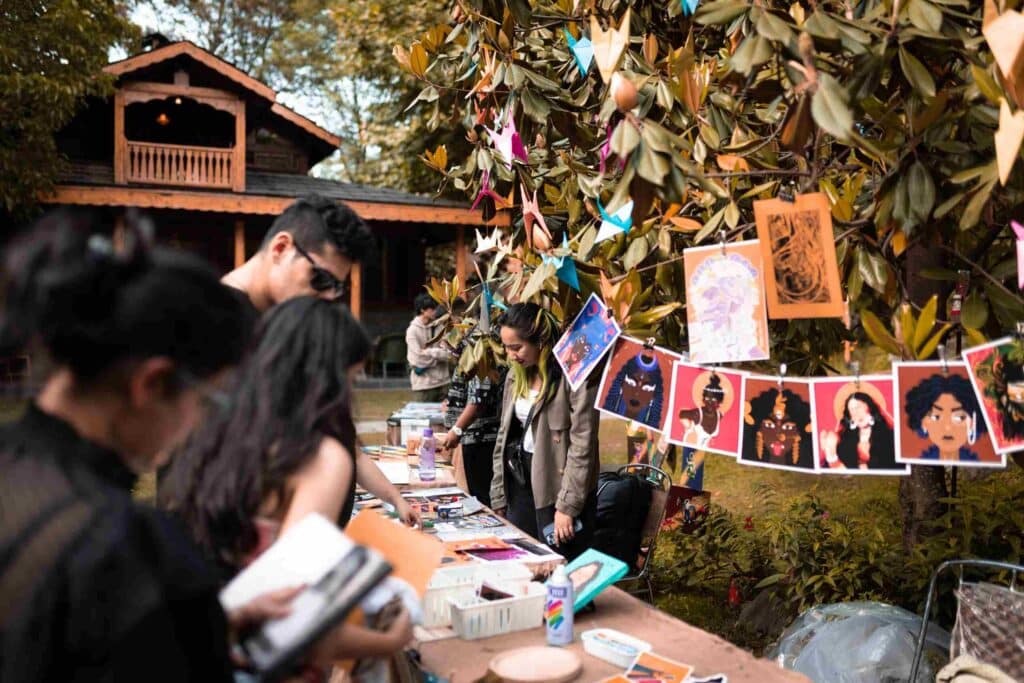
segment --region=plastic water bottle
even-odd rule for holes
[[[422,439],[419,451],[419,477],[421,481],[434,481],[436,477],[435,462],[435,457],[436,449],[432,429],[427,428],[422,431]]]
[[[546,583],[547,593],[546,599],[545,614],[547,633],[547,644],[554,646],[563,646],[570,645],[573,641],[574,611],[574,591],[572,583],[567,574],[564,565],[559,565]]]

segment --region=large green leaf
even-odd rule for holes
[[[819,79],[819,87],[812,99],[812,114],[815,121],[821,128],[840,140],[845,140],[849,138],[853,124],[853,117],[846,100],[846,95],[839,83],[831,76],[827,74],[820,74]]]
[[[727,24],[740,15],[748,11],[749,7],[748,3],[741,0],[713,0],[712,2],[701,4],[694,17],[697,23],[704,25]]]
[[[961,314],[961,321],[964,326],[969,328],[980,329],[984,327],[988,319],[989,311],[988,306],[979,291],[976,289],[970,292],[963,303]]]
[[[899,49],[899,58],[902,70],[905,76],[914,89],[923,95],[930,97],[935,97],[935,83],[933,78],[924,65],[905,48],[901,46]]]

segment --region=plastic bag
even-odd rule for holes
[[[966,654],[981,662],[994,665],[1015,680],[1024,680],[1024,593],[1014,591],[1008,588],[987,583],[964,583],[957,589],[958,605],[957,621],[953,633],[951,659]]]
[[[889,683],[910,681],[916,640],[922,618],[896,606],[873,602],[853,602],[820,606],[809,609],[799,616],[767,654],[784,668],[802,673],[816,683]],[[930,623],[927,634],[924,654],[916,683],[934,682],[938,669],[947,662],[950,637],[945,630]]]

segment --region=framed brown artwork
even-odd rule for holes
[[[768,314],[770,318],[780,319],[844,317],[844,307],[833,235],[829,200],[823,193],[797,195],[793,203],[780,199],[762,200],[753,202],[757,231],[765,265],[765,284]]]

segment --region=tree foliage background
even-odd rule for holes
[[[1022,185],[1019,172],[1003,187],[998,181],[994,142],[1002,99],[1019,108],[1014,82],[1004,80],[982,35],[983,5],[965,0],[711,0],[686,17],[680,0],[457,0],[449,25],[396,48],[399,64],[422,82],[421,100],[450,96],[472,148],[467,155],[437,148],[425,160],[441,173],[441,186],[454,186],[472,197],[485,188],[495,191],[483,200],[490,211],[535,189],[556,246],[568,239],[568,252],[576,261],[582,292],[572,291],[527,243],[518,209],[512,255],[523,264],[507,273],[493,263],[485,276],[510,299],[538,300],[568,319],[592,291],[601,294],[631,335],[653,336],[672,349],[686,348],[682,249],[717,239],[722,229],[729,241],[755,237],[752,201],[786,192],[822,191],[830,198],[837,254],[853,320],[849,332],[840,320],[772,321],[773,359],[802,375],[848,372],[839,352],[845,340],[862,341],[866,367],[888,367],[888,354],[920,358],[933,354],[940,338],[953,339],[946,302],[958,269],[970,270],[971,282],[958,332],[974,342],[1006,331],[1024,316],[1024,303],[1011,280],[1017,265],[1009,220],[1019,214]],[[596,64],[583,76],[575,65],[564,33],[591,35],[592,19],[606,30],[617,28],[630,9],[629,42],[616,67],[639,90],[637,106],[621,113]],[[595,244],[599,201],[611,211],[633,198],[633,229],[613,240]],[[911,477],[920,499],[910,517],[933,514],[945,487],[939,467]],[[492,132],[512,115],[528,148],[528,160],[505,159],[495,150]],[[480,336],[463,365],[488,367],[497,345]],[[437,298],[454,297],[466,284],[451,282],[431,288]],[[606,143],[612,154],[602,163]]]
[[[61,165],[53,134],[67,123],[86,97],[108,93],[113,83],[101,73],[110,47],[130,40],[134,32],[120,3],[103,0],[57,0],[53,2],[34,0],[5,0],[0,11],[0,206],[17,220],[25,219],[35,208],[39,194],[50,190],[60,171]]]

